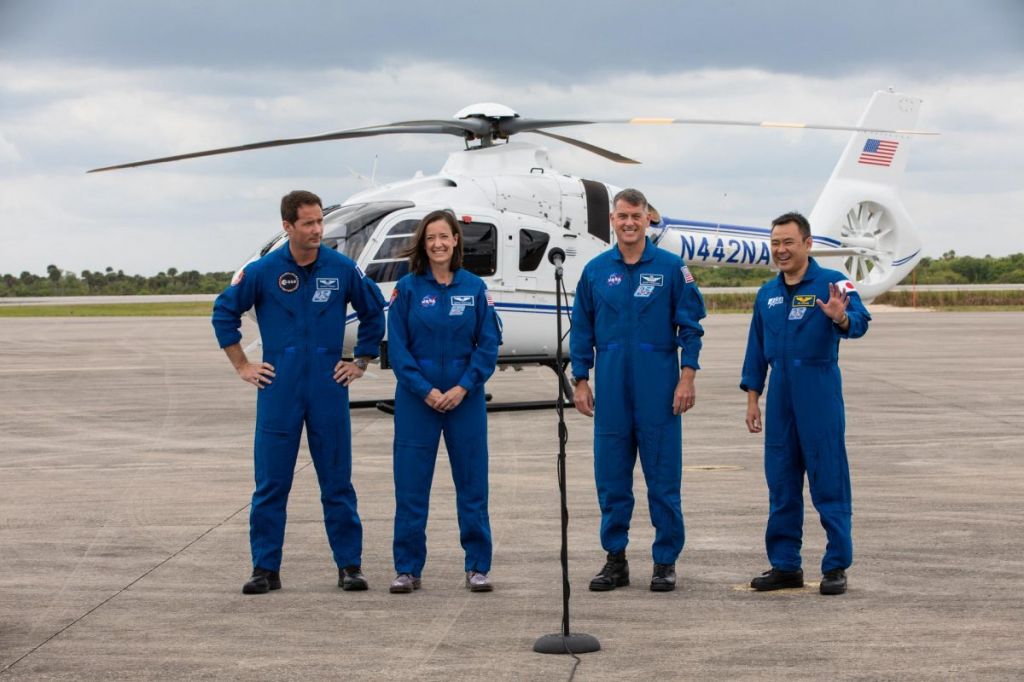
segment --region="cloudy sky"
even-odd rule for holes
[[[436,171],[461,142],[453,137],[400,136],[296,146],[95,175],[83,172],[94,167],[209,148],[403,120],[446,117],[472,102],[499,101],[530,117],[711,117],[855,124],[873,91],[890,87],[925,99],[919,127],[940,130],[942,137],[913,140],[903,199],[926,239],[925,254],[1004,255],[1024,250],[1024,2],[1017,0],[932,0],[652,2],[521,0],[514,3],[450,1],[328,2],[65,0],[0,0],[0,273],[43,272],[49,263],[74,271],[111,267],[148,275],[168,268],[231,271],[280,226],[276,214],[280,196],[292,188],[311,188],[332,204],[363,188],[376,160],[379,183]],[[846,141],[845,133],[714,128],[641,128],[594,126],[563,132],[644,161],[642,166],[622,166],[548,140],[555,166],[573,174],[644,189],[663,213],[674,217],[761,225],[785,209],[810,210]]]

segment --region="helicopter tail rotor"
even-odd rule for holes
[[[922,255],[922,240],[900,198],[899,190],[909,154],[909,135],[872,132],[854,132],[810,215],[815,242],[812,254],[826,266],[845,272],[856,285],[862,297],[869,300],[889,289],[909,274]],[[921,100],[890,91],[875,92],[858,126],[874,129],[911,129],[916,122]]]

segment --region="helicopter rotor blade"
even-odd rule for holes
[[[629,164],[640,164],[641,162],[608,150],[577,139],[538,130],[530,130],[529,132],[555,139],[567,144],[578,147],[618,163]]]
[[[482,129],[490,130],[486,122],[440,120],[442,121],[411,121],[332,132],[309,136],[279,139],[163,157],[92,169],[86,173],[92,173],[178,161],[188,159],[274,147],[344,139],[349,139],[391,134],[448,134],[465,138],[481,134]],[[483,122],[484,126],[475,125]]]

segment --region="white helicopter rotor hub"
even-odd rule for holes
[[[519,114],[512,109],[502,104],[485,102],[470,105],[460,110],[454,114],[454,118],[462,120],[475,117],[478,118],[497,119],[506,118],[519,118]]]

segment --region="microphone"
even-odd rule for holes
[[[550,249],[547,255],[549,262],[555,266],[556,270],[556,277],[562,278],[562,268],[566,255],[564,250],[555,246],[554,248]]]

